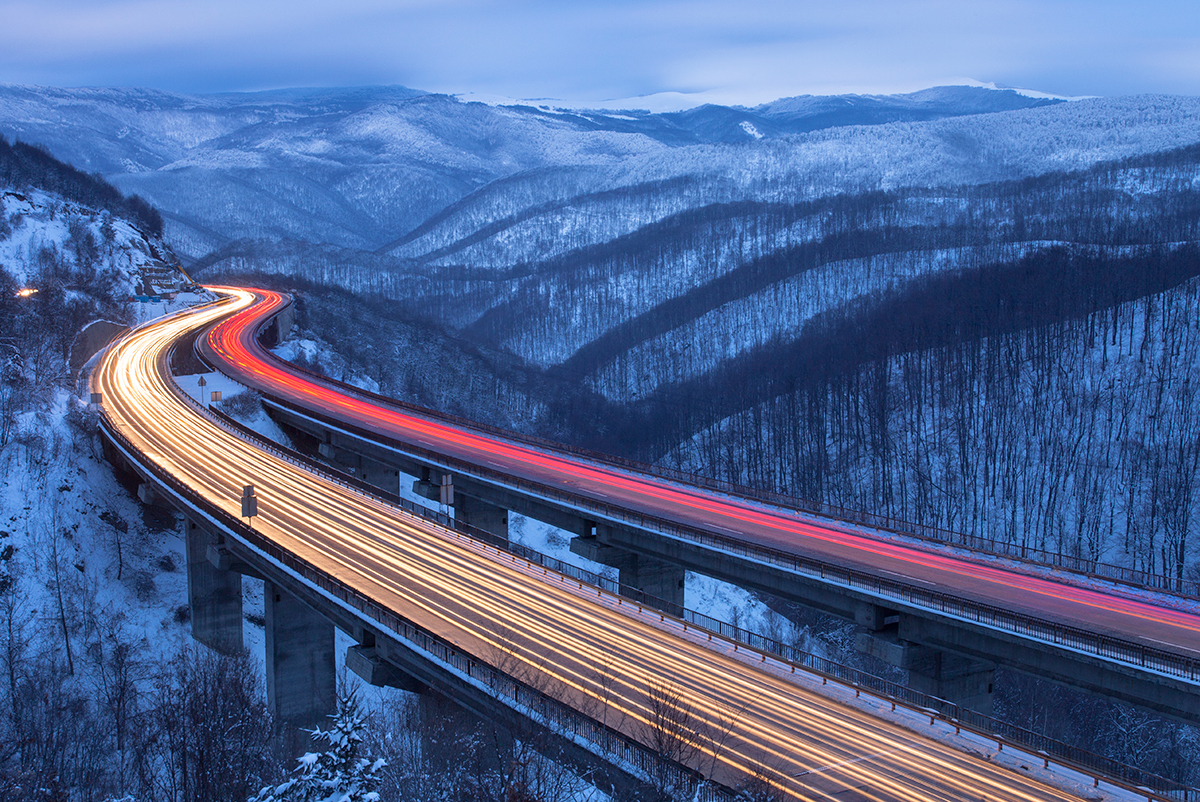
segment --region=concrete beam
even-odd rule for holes
[[[440,501],[439,487],[442,474],[451,472],[448,468],[331,429],[323,424],[267,402],[264,406],[272,418],[283,428],[317,440],[320,453],[337,453],[329,449],[352,452],[417,478],[413,488],[417,494],[435,501]],[[591,528],[590,517],[537,498],[455,473],[453,478],[455,496],[461,493],[504,510],[508,510],[579,535],[588,534]]]
[[[138,483],[137,492],[137,497],[144,505],[163,508],[173,508],[168,499],[164,498],[155,488],[151,483],[147,482]]]
[[[336,704],[335,640],[333,624],[277,584],[269,581],[264,584],[266,647],[266,672],[268,705],[277,721],[308,728],[326,723],[326,717],[334,711]]]
[[[573,553],[595,562],[617,569],[619,573],[619,581],[623,585],[637,589],[656,599],[664,600],[666,611],[679,614],[685,605],[685,570],[677,565],[633,552],[619,549],[601,542],[595,535],[571,538],[570,549]]]
[[[197,525],[193,519],[184,517],[187,564],[188,596],[193,638],[216,651],[229,654],[243,650],[243,617],[241,576],[237,573],[217,568],[208,560],[208,549],[217,545],[217,537]]]
[[[1194,686],[1181,679],[1140,670],[1134,666],[1105,661],[1087,654],[1072,653],[1004,631],[962,626],[952,621],[901,613],[897,634],[899,638],[983,661],[994,661],[1004,667],[1108,697],[1192,724],[1200,723],[1200,694]]]
[[[860,633],[855,641],[857,650],[907,671],[909,675],[908,686],[917,691],[955,703],[963,707],[988,715],[992,713],[996,663],[974,660],[957,654],[902,640],[892,633],[880,634]]]
[[[226,544],[210,543],[207,548],[206,557],[209,563],[214,567],[223,572],[233,572],[240,575],[247,576],[261,580],[266,579],[258,573],[253,566],[236,556]]]
[[[392,687],[414,693],[422,693],[429,690],[418,681],[376,655],[374,646],[355,645],[348,648],[345,659],[346,668],[358,676],[369,685],[376,687]]]

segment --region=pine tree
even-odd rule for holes
[[[312,730],[313,741],[326,744],[326,750],[319,753],[307,753],[299,759],[298,775],[278,786],[263,788],[250,802],[377,802],[380,796],[375,790],[379,782],[378,773],[387,763],[381,759],[372,760],[359,755],[364,723],[357,700],[353,694],[339,695],[337,712],[330,730]]]

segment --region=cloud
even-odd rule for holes
[[[1200,35],[1200,5],[1172,0],[1138,6],[1119,0],[1025,2],[1021,0],[912,0],[840,0],[836,2],[679,2],[675,0],[551,2],[496,2],[492,0],[207,0],[203,3],[181,0],[0,0],[0,82],[72,85],[143,85],[182,91],[221,91],[281,86],[398,83],[429,90],[594,100],[671,91],[693,92],[728,102],[753,102],[799,93],[903,91],[965,77],[1069,94],[1200,93]]]

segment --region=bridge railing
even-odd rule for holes
[[[235,434],[292,463],[396,505],[435,524],[460,532],[500,551],[506,551],[531,564],[559,573],[608,593],[663,612],[700,629],[774,657],[793,666],[870,691],[892,701],[897,701],[922,712],[935,711],[942,720],[970,728],[984,735],[1019,746],[1032,753],[1043,753],[1094,773],[1138,787],[1150,788],[1162,798],[1190,802],[1200,802],[1200,791],[1146,771],[961,706],[799,648],[792,644],[755,632],[653,596],[606,575],[581,568],[495,534],[455,520],[445,514],[390,493],[348,475],[334,474],[327,465],[268,439],[214,408],[211,415]]]
[[[395,443],[379,435],[272,397],[267,403],[361,438],[503,487],[514,489],[583,511],[600,519],[617,522],[773,566],[789,571],[924,611],[934,612],[1009,632],[1194,683],[1200,683],[1200,660],[1170,651],[999,608],[979,602],[863,572],[802,555],[755,544],[734,538],[563,491],[557,488],[405,443]]]
[[[702,802],[733,802],[738,795],[691,768],[669,761],[631,737],[589,717],[557,699],[509,675],[477,657],[463,651],[436,634],[418,626],[398,612],[370,598],[307,561],[285,549],[188,488],[153,462],[137,459],[138,448],[102,415],[101,431],[166,488],[253,549],[329,597],[378,624],[402,642],[465,678],[509,707],[556,734],[569,739],[631,774],[689,794]],[[334,482],[338,478],[325,475]]]
[[[1027,543],[950,530],[930,525],[797,497],[595,451],[505,429],[385,396],[317,373],[289,362],[289,368],[315,381],[333,386],[341,392],[381,405],[395,407],[418,416],[446,423],[472,431],[549,451],[569,454],[603,465],[640,473],[793,511],[908,536],[934,544],[958,546],[989,555],[1111,580],[1126,584],[1191,598],[1200,598],[1200,582],[1156,572],[1122,566],[1083,556],[1039,548]]]

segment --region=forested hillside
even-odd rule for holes
[[[384,392],[587,446],[856,510],[1142,569],[1177,579],[1195,575],[1195,454],[1190,429],[1191,291],[1198,273],[1200,149],[1189,111],[1176,118],[1182,147],[1160,150],[1169,101],[1122,100],[890,127],[821,132],[822,142],[844,144],[844,168],[799,177],[797,156],[816,139],[704,152],[705,171],[606,186],[593,168],[520,175],[486,186],[375,253],[292,242],[238,241],[210,254],[197,267],[214,275],[282,276],[317,297],[345,290],[367,295],[373,331],[412,332],[369,347],[310,302],[308,326],[328,342],[346,344]],[[1147,149],[1118,159],[1086,161],[1133,145]],[[1128,117],[1119,138],[1097,121]],[[866,143],[888,145],[872,159],[863,155]]]
[[[287,351],[299,362],[397,397],[489,423],[865,513],[951,539],[963,532],[1012,544],[1045,558],[1062,554],[1126,565],[1173,582],[1198,579],[1200,484],[1200,100],[1151,96],[1037,104],[985,89],[883,99],[789,99],[755,109],[704,108],[674,116],[478,104],[396,88],[187,97],[127,90],[40,90],[0,87],[0,129],[73,157],[162,206],[164,233],[201,280],[243,280],[297,292],[302,340]],[[1034,727],[1074,729],[1071,738],[1132,760],[1161,755],[1161,771],[1194,778],[1195,733],[1095,702],[1070,724],[1029,719],[1031,692],[1011,677],[998,679],[998,707]],[[51,249],[18,237],[28,198],[8,195],[0,227],[27,275],[58,277],[63,290],[55,325],[83,318],[72,309],[107,243],[102,212],[45,211],[44,227],[63,226]],[[84,174],[58,173],[63,185],[87,187]],[[117,193],[108,201],[137,215],[137,203]],[[15,386],[31,387],[24,367]]]

